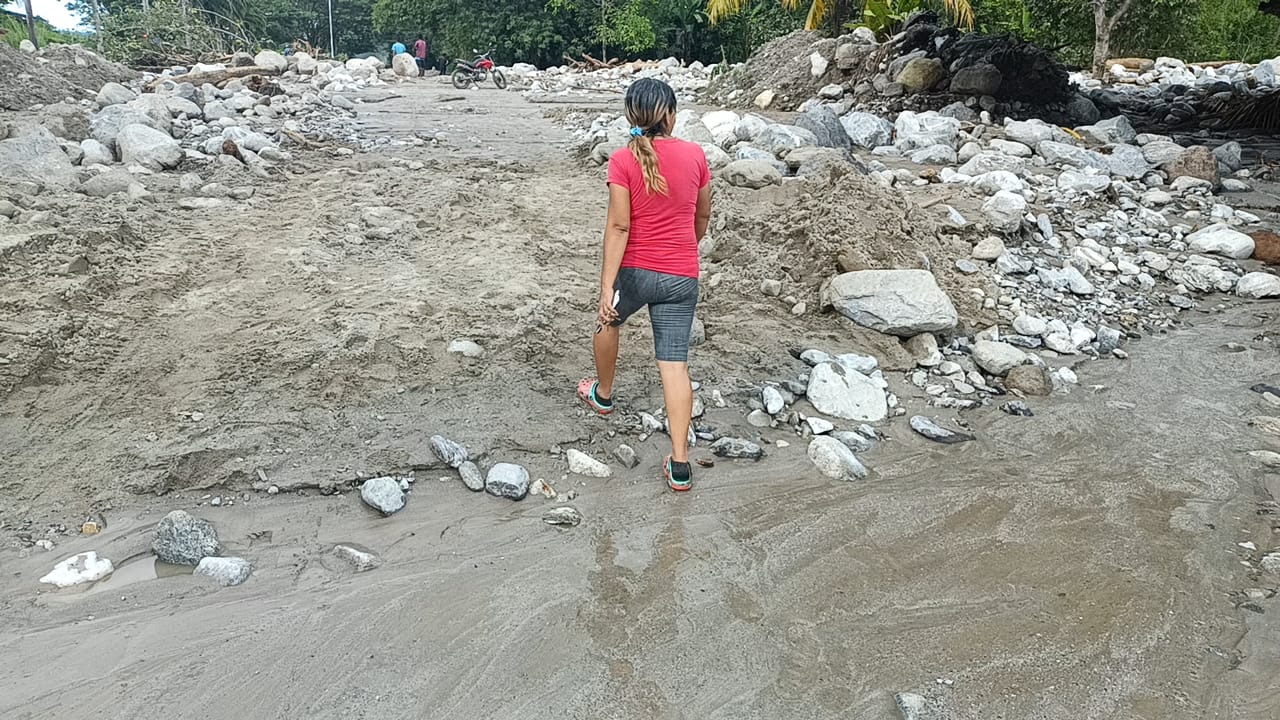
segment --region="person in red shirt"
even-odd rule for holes
[[[424,38],[420,37],[414,42],[414,54],[420,77],[425,73],[426,65],[428,54],[428,45]]]
[[[629,145],[610,156],[608,171],[609,202],[604,240],[601,287],[593,349],[598,378],[581,381],[577,395],[600,415],[612,412],[620,327],[635,311],[648,306],[672,443],[672,453],[664,460],[663,473],[668,485],[678,492],[692,488],[687,439],[691,424],[693,393],[687,362],[692,325],[699,292],[698,244],[706,232],[711,213],[710,170],[702,147],[670,136],[675,125],[676,97],[670,85],[647,77],[632,84],[625,95],[626,116],[631,125]]]

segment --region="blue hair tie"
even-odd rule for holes
[[[630,136],[635,137],[640,137],[644,135],[644,130],[639,127],[632,127],[629,132]]]

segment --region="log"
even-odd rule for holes
[[[198,87],[206,83],[216,85],[227,81],[252,75],[275,75],[279,72],[273,68],[253,66],[245,66],[216,71],[196,73],[191,73],[175,77],[164,77],[158,78],[145,87],[145,91],[154,92],[167,81],[183,82],[190,83]]]

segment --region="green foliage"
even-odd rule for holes
[[[851,27],[865,27],[871,30],[882,40],[887,38],[899,32],[909,17],[922,8],[922,0],[867,0],[864,4],[862,21],[858,23],[852,23]]]
[[[195,60],[208,53],[219,53],[230,46],[229,38],[209,24],[201,11],[186,7],[177,0],[154,0],[149,11],[132,7],[114,12],[104,18],[103,36],[105,53],[110,57],[134,66],[153,66],[169,64],[176,57],[189,57]]]
[[[0,41],[16,49],[23,39],[28,39],[28,31],[25,16],[0,10]],[[61,43],[68,44],[80,42],[84,37],[77,34],[58,31],[42,19],[37,18],[35,23],[37,42],[40,48],[52,43]]]

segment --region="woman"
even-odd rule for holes
[[[701,146],[670,137],[675,124],[676,100],[673,90],[660,80],[645,78],[632,83],[625,97],[626,116],[631,125],[629,145],[610,157],[608,169],[609,200],[601,276],[601,290],[593,349],[598,379],[583,380],[577,395],[600,415],[612,413],[620,326],[636,311],[647,305],[653,330],[656,357],[666,405],[672,449],[663,466],[664,477],[673,491],[688,491],[692,482],[687,440],[691,422],[693,394],[687,363],[690,337],[698,295],[699,260],[698,244],[706,232],[710,216],[710,171]]]

